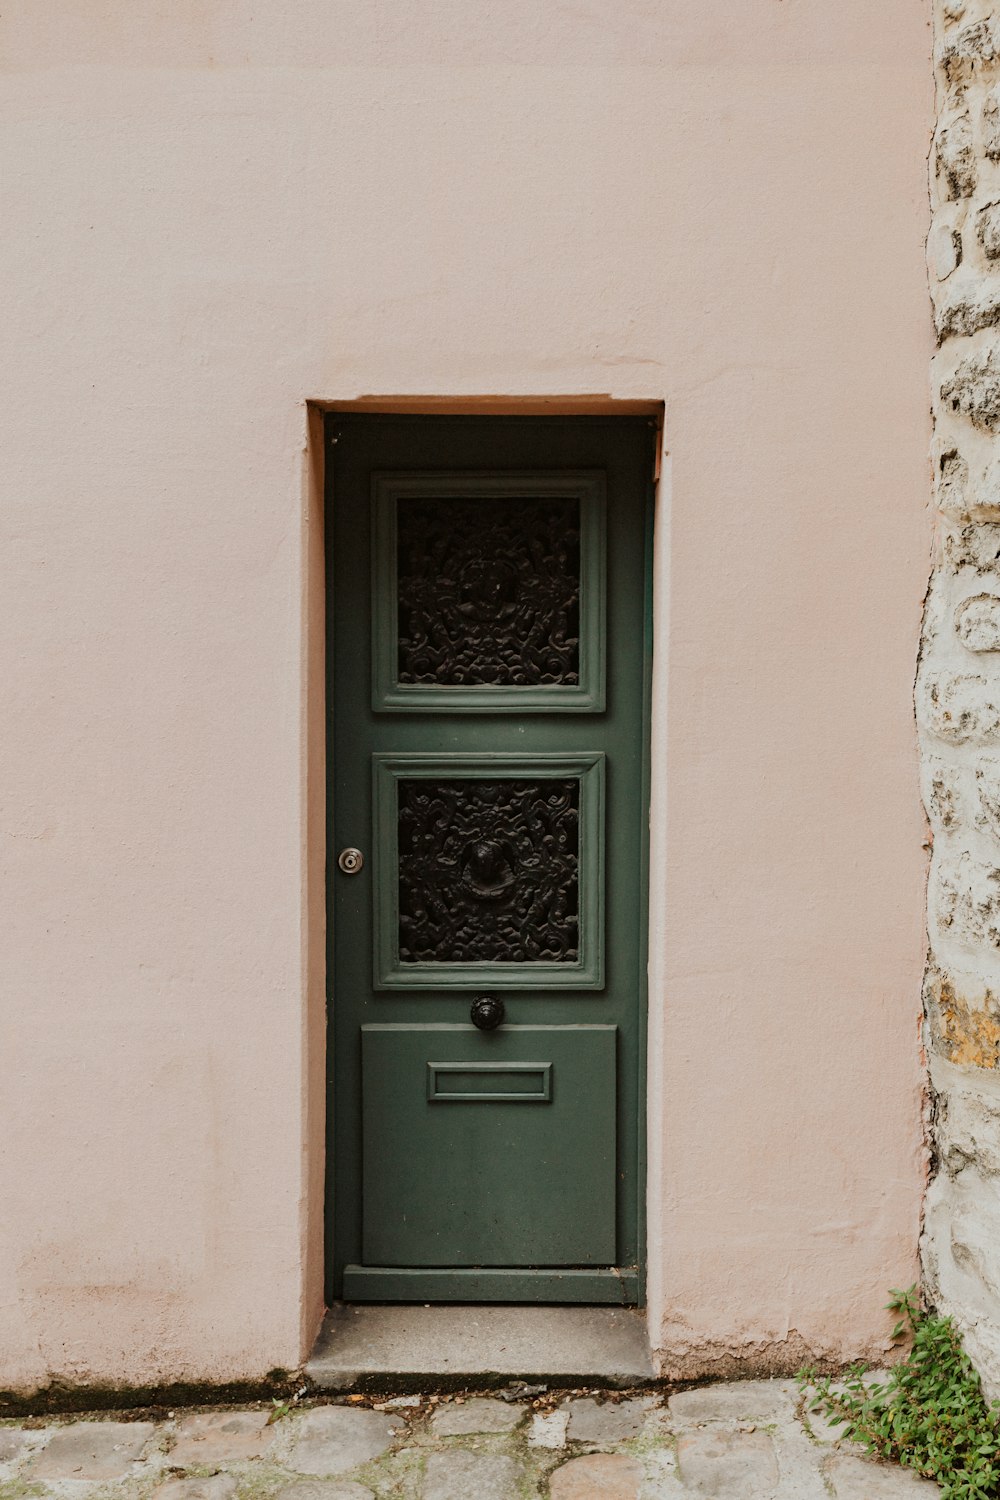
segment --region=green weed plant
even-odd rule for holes
[[[888,1306],[899,1318],[892,1336],[897,1341],[912,1339],[909,1356],[891,1369],[885,1382],[872,1382],[864,1364],[856,1364],[839,1381],[819,1376],[813,1368],[802,1369],[798,1378],[809,1411],[822,1413],[835,1423],[842,1423],[841,1434],[864,1445],[871,1454],[894,1461],[939,1484],[943,1500],[1000,1500],[1000,1402],[986,1403],[979,1378],[961,1344],[960,1336],[951,1319],[932,1315],[919,1306],[913,1286],[908,1291],[893,1291]]]

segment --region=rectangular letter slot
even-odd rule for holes
[[[527,1062],[427,1062],[427,1098],[429,1102],[529,1102],[550,1103],[552,1098],[552,1064]]]

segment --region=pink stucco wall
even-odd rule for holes
[[[923,864],[909,695],[926,567],[927,319],[922,258],[930,88],[928,16],[914,0],[709,0],[699,6],[615,0],[490,5],[471,0],[182,0],[139,6],[128,0],[6,0],[1,17],[4,298],[0,795],[3,799],[0,1386],[252,1375],[299,1361],[320,1315],[322,1111],[321,577],[306,403],[384,394],[540,396],[591,393],[665,401],[667,452],[659,521],[650,1085],[650,1328],[671,1369],[702,1370],[726,1353],[780,1363],[809,1348],[838,1358],[878,1344],[885,1287],[913,1279],[922,1179],[918,1019]]]

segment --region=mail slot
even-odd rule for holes
[[[427,1062],[427,1098],[429,1102],[552,1102],[552,1064],[528,1062]]]

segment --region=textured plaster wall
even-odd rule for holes
[[[307,402],[382,394],[616,397],[665,401],[669,481],[661,486],[657,568],[649,1175],[650,1329],[668,1369],[690,1373],[879,1349],[885,1286],[913,1278],[923,1178],[918,1035],[924,860],[909,690],[926,572],[925,157],[931,114],[928,16],[915,0],[710,0],[696,7],[629,0],[432,1],[251,0],[4,0],[1,17],[4,318],[0,680],[3,684],[0,1221],[0,1385],[252,1375],[299,1360],[319,1316],[322,1137],[322,692],[316,482],[307,448]],[[991,435],[959,415],[973,467]],[[968,629],[989,631],[989,606],[974,607]]]
[[[944,1308],[956,1315],[991,1389],[1000,1391],[1000,741],[1000,117],[1000,10],[977,0],[937,0],[936,15],[937,127],[931,161],[933,216],[928,259],[940,348],[933,365],[934,457],[937,513],[935,563],[927,604],[917,696],[926,807],[934,836],[929,905],[930,960],[926,982],[927,1035],[933,1091],[932,1118],[936,1171],[928,1196],[923,1256],[930,1289]]]

